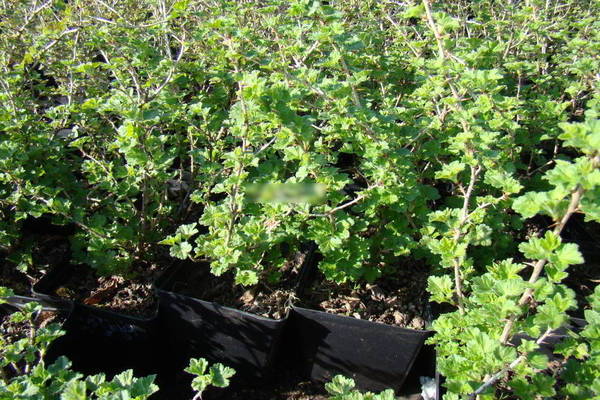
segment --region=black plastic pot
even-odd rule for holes
[[[72,309],[63,325],[66,334],[53,342],[48,351],[46,358],[50,363],[62,354],[72,361],[74,370],[87,374],[95,374],[103,372],[110,376],[121,372],[127,369],[133,369],[138,376],[159,373],[164,361],[160,351],[157,324],[157,318],[143,319],[126,316],[80,304],[74,303]]]
[[[158,323],[162,346],[169,349],[168,364],[172,372],[168,378],[170,384],[182,389],[189,388],[191,376],[182,372],[189,362],[190,358],[204,358],[211,362],[220,362],[236,370],[235,383],[252,385],[260,384],[260,380],[268,377],[280,348],[283,330],[286,320],[273,320],[186,296],[159,290],[159,302]]]
[[[286,343],[297,350],[295,357],[305,375],[318,382],[329,382],[335,375],[340,374],[353,378],[359,388],[366,390],[379,391],[389,388],[399,391],[403,384],[423,346],[426,339],[430,336],[431,332],[408,329],[302,308],[294,308],[289,316]]]
[[[158,322],[157,311],[149,319],[130,316],[69,300],[58,298],[55,292],[71,277],[77,267],[69,264],[63,264],[52,269],[32,287],[33,295],[43,303],[60,304],[64,310],[66,304],[71,304],[62,328],[67,333],[55,340],[49,347],[46,360],[52,363],[58,356],[65,356],[72,361],[74,370],[86,374],[104,373],[110,377],[131,368],[138,377],[157,373],[160,382],[164,374],[163,369],[169,370],[165,357],[168,353],[163,347]]]

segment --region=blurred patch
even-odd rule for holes
[[[314,183],[265,183],[263,184],[251,184],[246,186],[246,194],[250,200],[262,203],[282,203],[289,204],[308,203],[312,204],[317,203],[324,198],[326,191],[325,185]]]

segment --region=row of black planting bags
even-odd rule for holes
[[[191,376],[183,371],[191,358],[203,357],[212,362],[220,362],[237,370],[231,390],[248,386],[261,386],[282,380],[293,382],[308,379],[320,383],[327,382],[338,373],[353,378],[360,389],[374,391],[392,388],[398,393],[417,396],[420,392],[422,380],[435,378],[435,358],[432,348],[424,343],[432,332],[408,329],[292,306],[284,319],[277,320],[263,317],[163,289],[173,286],[161,284],[159,279],[157,286],[158,308],[151,318],[137,318],[74,302],[64,302],[68,314],[63,326],[66,334],[53,343],[48,353],[49,360],[60,355],[66,355],[72,361],[75,369],[85,373],[105,372],[109,375],[131,368],[139,375],[156,374],[160,389],[157,398],[180,399],[189,398]],[[70,274],[69,267],[63,267],[48,274],[34,288],[34,295],[45,301],[58,301],[52,294]],[[302,271],[315,267],[311,256],[307,256]],[[306,280],[307,272],[301,272],[299,280]]]

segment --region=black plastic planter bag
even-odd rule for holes
[[[52,342],[46,357],[50,363],[59,356],[64,355],[72,361],[74,370],[87,374],[95,374],[103,372],[110,376],[121,372],[127,369],[133,369],[137,376],[156,374],[162,362],[156,335],[158,331],[155,318],[146,320],[122,315],[92,307],[75,303],[72,310],[63,325],[66,334]]]
[[[431,332],[406,329],[363,320],[300,308],[293,308],[289,316],[286,344],[295,347],[297,351],[296,358],[305,374],[315,381],[322,382],[330,381],[335,375],[340,374],[353,378],[359,388],[364,390],[379,391],[389,388],[400,389],[426,339],[430,336]]]
[[[183,371],[191,358],[205,358],[211,363],[219,362],[236,369],[231,387],[258,386],[278,379],[273,369],[285,369],[289,374],[323,383],[340,374],[353,378],[359,389],[377,391],[392,388],[399,393],[419,393],[419,376],[433,377],[435,373],[435,358],[429,348],[422,345],[432,332],[408,329],[300,308],[292,308],[285,320],[274,320],[165,290],[158,290],[158,311],[155,317],[148,319],[137,318],[75,303],[63,327],[68,333],[53,343],[48,354],[49,361],[62,354],[71,359],[75,370],[88,374],[103,372],[110,376],[132,368],[137,376],[157,374],[160,391],[152,398],[163,399],[188,398],[192,394],[190,384],[193,376]],[[33,289],[39,299],[55,299],[53,292],[68,279],[72,268],[60,267],[48,274]]]
[[[202,357],[211,362],[220,362],[236,370],[235,382],[239,383],[258,384],[257,380],[265,378],[273,364],[280,345],[285,320],[273,320],[186,296],[159,290],[159,306],[158,319],[162,345],[171,349],[168,362],[174,373],[175,385],[180,384],[176,375],[181,375],[181,371],[187,366],[189,359]],[[192,377],[188,375],[190,382]]]

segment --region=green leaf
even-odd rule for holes
[[[224,366],[223,364],[218,363],[211,366],[210,371],[212,385],[222,388],[229,386],[229,379],[235,374],[235,370],[229,367]]]
[[[97,390],[100,386],[106,382],[106,377],[104,373],[100,373],[100,374],[88,376],[86,379],[86,382],[89,389],[93,391]]]
[[[513,194],[517,193],[521,191],[523,187],[518,181],[505,172],[500,170],[486,170],[484,181],[488,184],[498,189],[500,189],[505,193],[509,194]]]
[[[180,242],[182,243],[177,243],[171,246],[170,251],[170,255],[177,258],[182,259],[182,260],[187,258],[193,249],[192,245],[187,242]]]
[[[342,395],[350,393],[354,389],[355,385],[354,379],[347,378],[342,375],[336,375],[331,382],[325,384],[325,388],[328,393],[334,395]]]
[[[86,384],[84,381],[74,380],[75,381],[68,382],[65,387],[61,395],[61,400],[87,400],[86,391]]]
[[[136,378],[130,389],[130,393],[133,398],[145,398],[158,391],[158,386],[154,382],[156,377],[155,375],[151,375],[146,377]]]
[[[191,385],[193,390],[198,391],[196,392],[202,393],[211,383],[211,377],[208,375],[202,375],[204,376],[199,376],[194,378]]]
[[[181,234],[181,237],[185,240],[189,239],[190,238],[197,233],[198,233],[198,229],[196,228],[197,224],[198,223],[191,223],[193,224],[180,225],[177,230],[177,233]]]
[[[457,183],[458,174],[464,170],[467,164],[457,161],[453,161],[448,164],[444,165],[441,170],[436,172],[435,175],[436,179],[447,179]]]
[[[235,280],[236,284],[240,284],[245,286],[249,286],[254,285],[258,283],[258,275],[255,271],[249,270],[237,270],[236,273]]]
[[[171,246],[180,242],[181,240],[181,236],[179,235],[172,235],[174,236],[169,236],[161,241],[158,242],[158,244],[163,245],[167,245]]]
[[[561,240],[559,236],[550,231],[547,230],[543,238],[532,238],[527,242],[519,244],[519,249],[528,259],[548,259],[552,257],[554,250],[560,246]]]
[[[554,168],[548,171],[545,175],[545,177],[552,185],[563,188],[568,191],[574,189],[580,181],[580,176],[576,165],[570,162],[562,160],[556,160]]]
[[[197,359],[191,358],[193,359],[190,359],[188,367],[186,367],[184,371],[189,373],[192,374],[199,375],[203,375],[206,371],[208,367],[208,362],[206,359],[202,358]]]
[[[542,208],[543,208],[547,198],[547,194],[543,193],[535,192],[528,192],[521,196],[517,198],[513,201],[512,208],[521,215],[525,218],[530,218],[539,213]]]
[[[584,263],[584,259],[581,253],[577,244],[571,243],[562,244],[555,254],[556,258],[554,261],[566,266],[571,265]]]
[[[129,387],[133,382],[134,377],[133,374],[133,370],[129,369],[130,370],[126,370],[119,374],[114,377],[113,381],[119,384],[120,386],[125,387]]]
[[[532,379],[536,394],[539,396],[547,397],[555,395],[554,384],[555,386],[555,379],[551,376],[544,374],[535,374]]]
[[[445,303],[443,302],[453,303],[452,299],[453,293],[453,283],[451,279],[448,275],[445,275],[437,277],[435,276],[430,276],[428,279],[427,291],[431,294],[431,300],[438,303]]]
[[[417,18],[425,14],[425,9],[423,5],[421,4],[417,4],[419,5],[412,6],[402,13],[402,17],[406,19],[413,18]]]
[[[540,370],[546,369],[548,366],[549,360],[547,355],[540,353],[535,353],[535,352],[527,355],[527,359],[532,368]]]
[[[5,297],[6,298],[14,295],[14,293],[12,290],[12,289],[0,286],[0,304],[6,303]]]

